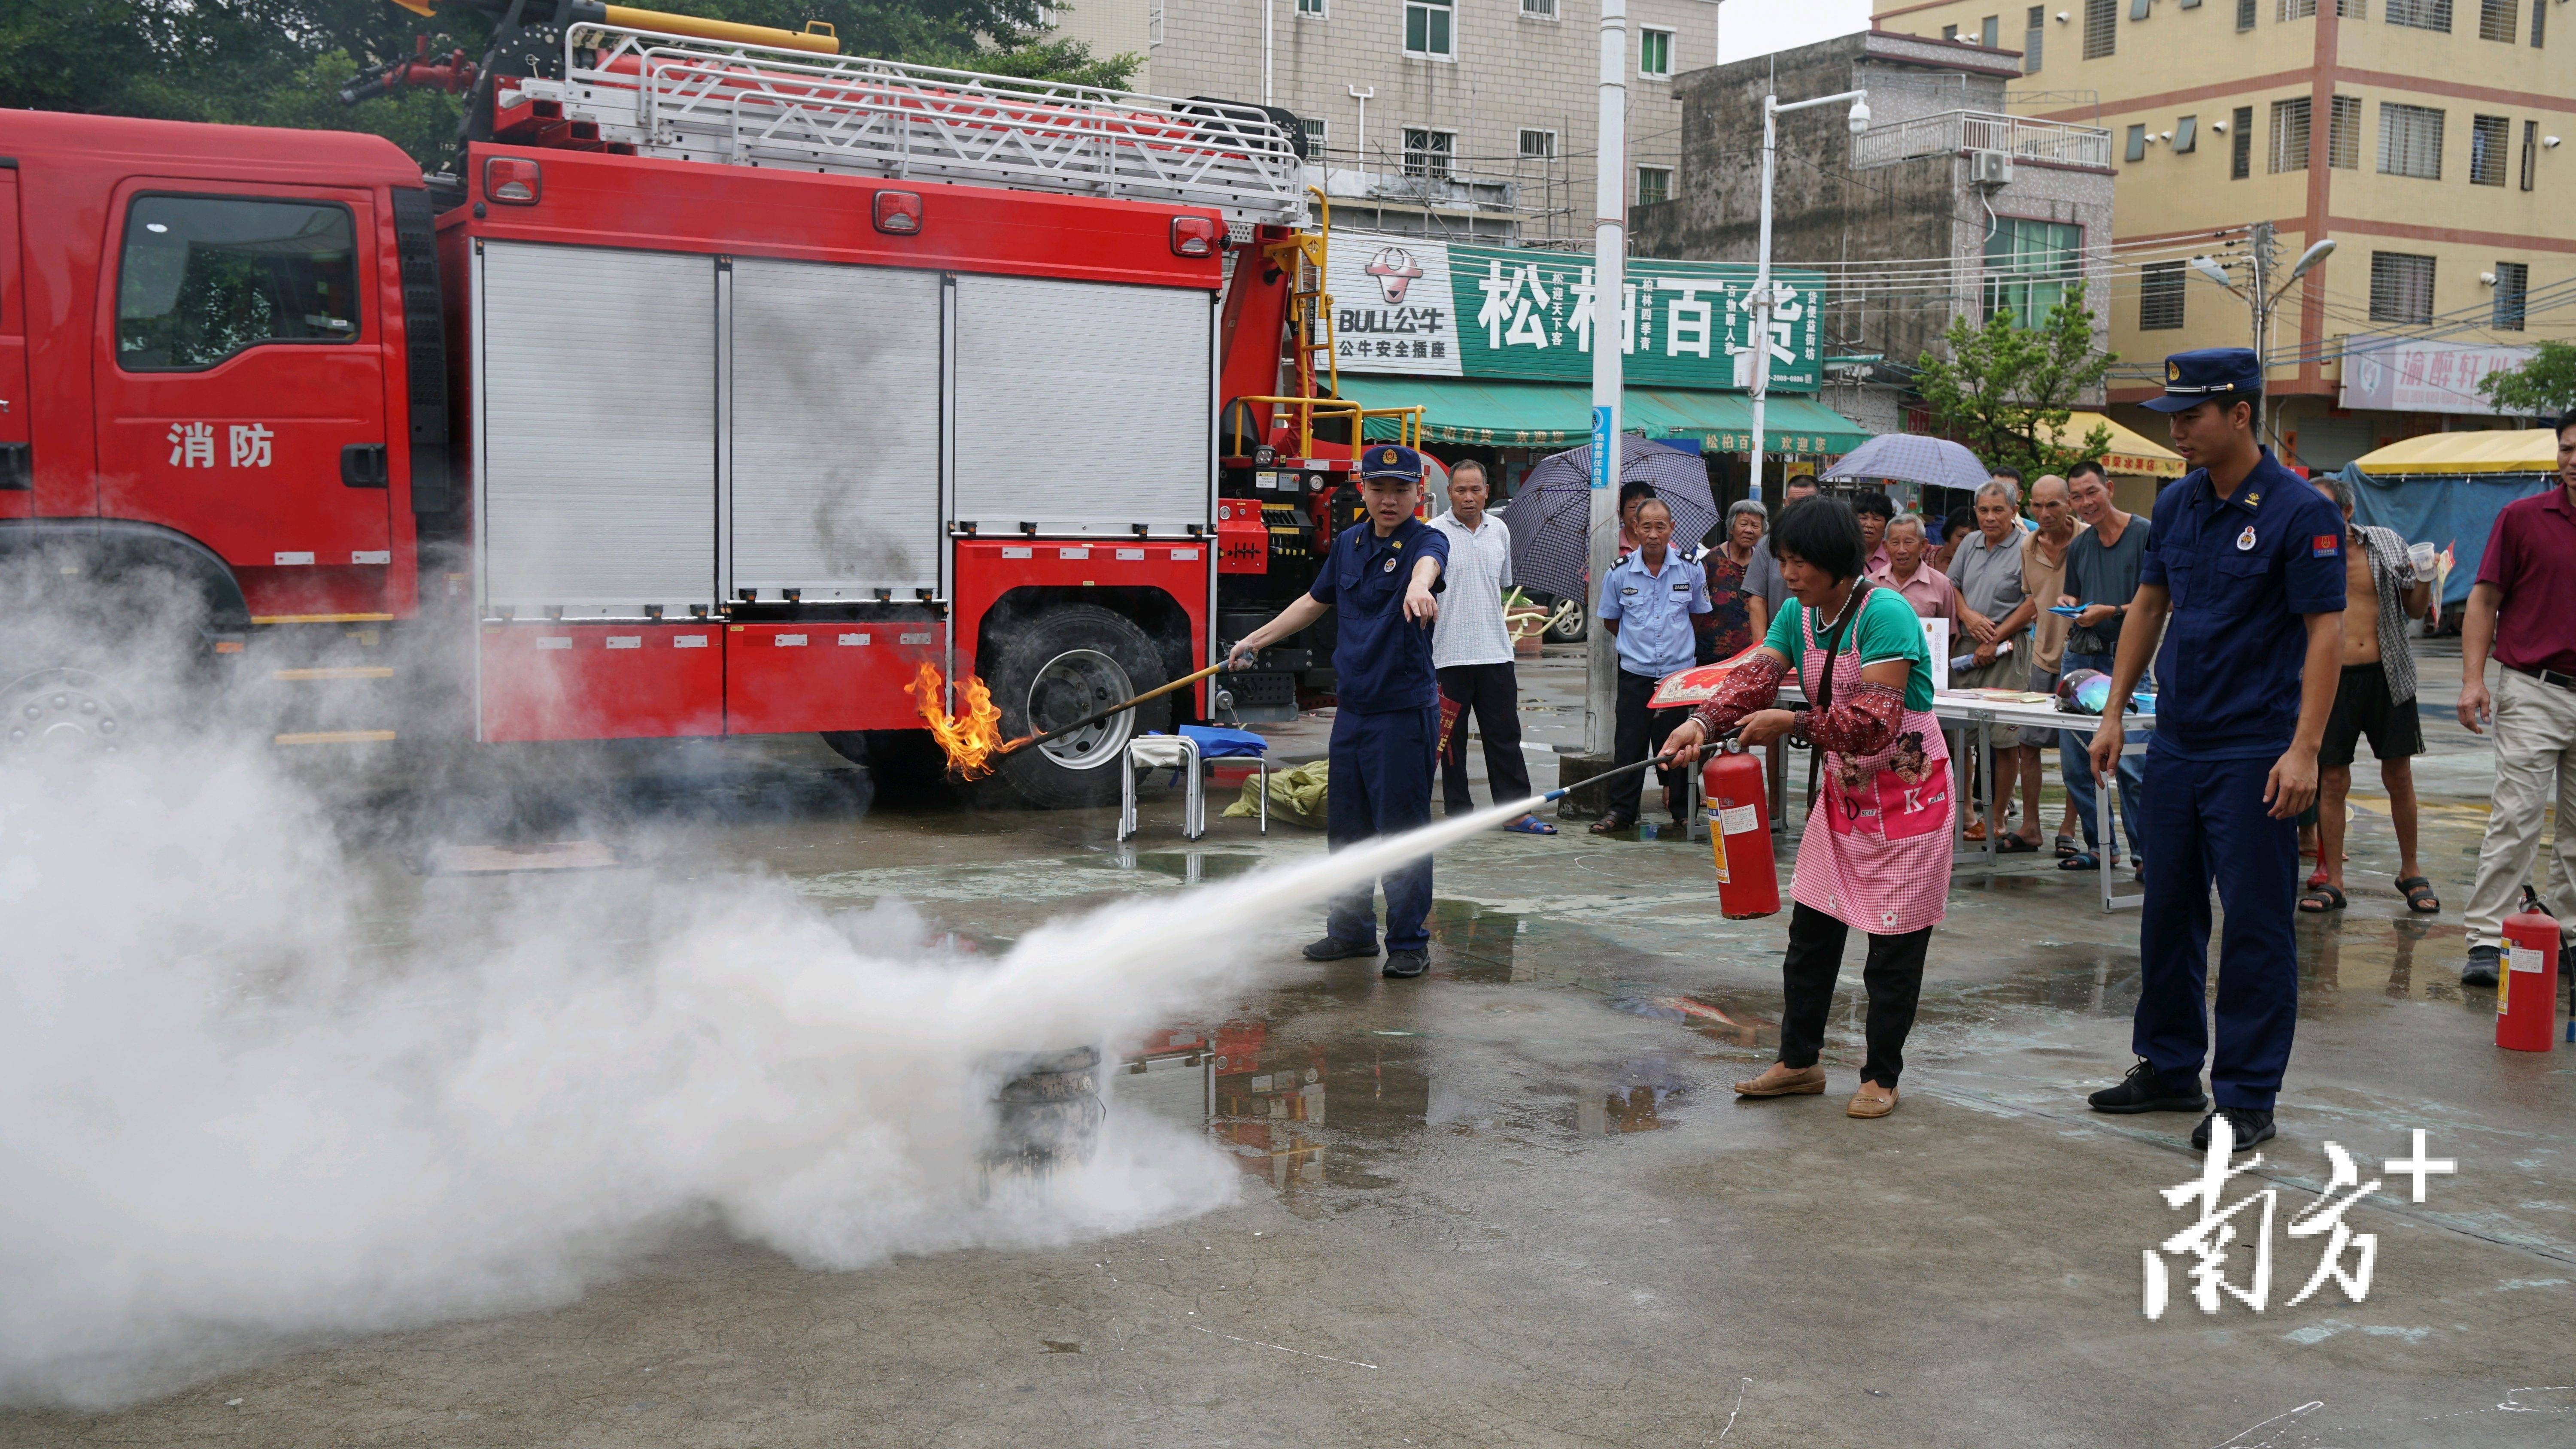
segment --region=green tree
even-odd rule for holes
[[[493,19],[459,0],[441,0],[435,19],[424,19],[383,0],[0,0],[0,106],[220,123],[364,131],[389,137],[429,168],[443,167],[461,113],[458,97],[410,90],[342,108],[333,93],[359,70],[410,54],[421,37],[436,54],[459,47],[478,59],[489,42]],[[1086,45],[1051,37],[1042,0],[660,0],[653,8],[797,30],[813,19],[832,25],[845,53],[1097,86],[1124,86],[1142,59],[1131,55],[1094,57]],[[531,15],[546,13],[546,0],[530,0]]]
[[[1981,327],[1971,327],[1965,314],[1954,318],[1942,340],[1947,357],[1928,351],[1919,360],[1915,388],[1930,407],[1937,431],[1971,449],[1988,468],[2012,467],[2030,480],[2106,454],[2112,441],[2108,429],[2097,425],[2077,445],[2059,441],[2078,398],[2100,385],[2117,354],[2094,350],[2094,315],[2085,302],[2085,285],[2071,283],[2037,328],[2021,328],[2001,309],[1988,316]]]
[[[2541,341],[2534,355],[2518,368],[2490,373],[2478,380],[2478,388],[2500,413],[2557,418],[2576,412],[2576,344],[2556,341]]]

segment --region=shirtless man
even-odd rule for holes
[[[2346,524],[2347,604],[2342,614],[2341,673],[2336,699],[2320,750],[2319,871],[2298,904],[2302,912],[2317,913],[2344,908],[2345,807],[2357,742],[2366,735],[2379,762],[2402,859],[2396,882],[2413,912],[2436,913],[2441,905],[2417,861],[2418,814],[2410,757],[2423,751],[2413,657],[2406,636],[2406,619],[2423,615],[2429,599],[2429,580],[2416,568],[2404,541],[2392,529],[2352,526],[2354,502],[2349,486],[2334,475],[2316,478],[2315,487],[2341,508]]]

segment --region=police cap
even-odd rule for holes
[[[2245,348],[2215,348],[2174,353],[2166,358],[2164,395],[2144,401],[2145,408],[2165,413],[2180,413],[2202,402],[2252,402],[2263,389],[2263,371],[2253,350]]]
[[[1367,446],[1361,457],[1360,477],[1364,480],[1393,479],[1419,483],[1424,476],[1421,455],[1412,448],[1381,444]]]

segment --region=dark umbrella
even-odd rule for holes
[[[1503,514],[1512,542],[1514,578],[1523,586],[1567,598],[1582,598],[1587,591],[1591,459],[1589,445],[1544,458],[1534,465]],[[1720,516],[1708,486],[1705,466],[1700,455],[1629,435],[1622,440],[1621,483],[1640,480],[1651,483],[1673,512],[1676,544],[1694,544],[1718,524]]]

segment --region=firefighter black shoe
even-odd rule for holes
[[[1328,935],[1306,946],[1302,952],[1307,960],[1322,962],[1362,957],[1373,958],[1378,954],[1378,947],[1373,943],[1363,945],[1344,941]]]
[[[1407,979],[1422,976],[1427,968],[1427,951],[1390,951],[1381,974],[1386,978]]]
[[[2490,945],[2481,945],[2470,948],[2467,964],[2461,970],[2460,981],[2463,986],[2490,987],[2497,985],[2499,978],[2500,948]]]
[[[2089,1094],[2088,1104],[2094,1110],[2112,1114],[2133,1114],[2157,1111],[2198,1112],[2208,1110],[2209,1100],[2199,1089],[2196,1078],[2187,1092],[2178,1093],[2169,1088],[2151,1063],[2141,1058],[2120,1084]]]
[[[2272,1111],[2238,1108],[2220,1108],[2206,1116],[2195,1129],[2190,1140],[2193,1149],[2205,1151],[2210,1146],[2213,1121],[2223,1113],[2230,1123],[2233,1135],[2232,1152],[2242,1152],[2276,1136],[2276,1130]]]

